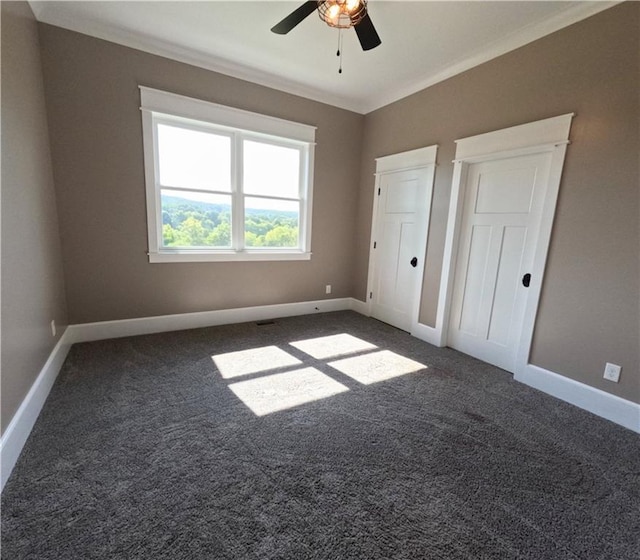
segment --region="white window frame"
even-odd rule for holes
[[[145,87],[140,85],[146,193],[148,238],[148,255],[150,263],[185,262],[310,260],[311,256],[311,228],[315,134],[315,127]],[[244,247],[244,197],[276,199],[280,197],[245,194],[239,190],[242,161],[232,163],[232,191],[225,193],[212,190],[212,194],[228,194],[232,197],[232,248],[168,248],[162,246],[162,213],[158,161],[158,149],[156,133],[158,124],[172,124],[195,130],[203,130],[229,136],[235,144],[232,149],[232,158],[241,156],[242,150],[238,149],[244,140],[257,140],[261,142],[300,150],[300,188],[299,245],[295,248]]]

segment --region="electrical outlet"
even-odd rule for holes
[[[617,383],[619,380],[621,372],[621,366],[614,364],[610,363],[606,363],[604,371],[604,379],[606,379]]]
[[[332,290],[332,286],[330,285],[326,285],[325,289],[325,293],[327,294],[331,294]]]
[[[51,327],[52,336],[56,337],[56,327],[55,320],[52,320],[50,325]]]

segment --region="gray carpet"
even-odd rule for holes
[[[270,325],[243,324],[74,345],[2,496],[2,559],[528,559],[640,559],[640,448],[638,435],[513,381],[508,373],[448,349],[437,349],[389,326],[348,311],[282,319]],[[232,353],[270,346],[263,360],[257,352]],[[321,337],[333,337],[310,343],[289,344]]]

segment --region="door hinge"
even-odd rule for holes
[[[379,187],[378,189],[378,195],[379,197],[381,193],[381,189]]]
[[[376,249],[377,245],[377,244],[374,240],[373,248]]]
[[[369,298],[372,299],[373,293],[372,295],[372,291],[371,293],[370,291]]]

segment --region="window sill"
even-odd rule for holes
[[[148,253],[150,263],[202,262],[232,262],[236,261],[240,262],[253,261],[285,261],[310,260],[312,253],[298,251],[294,252],[264,251],[241,251],[237,252],[233,251],[208,252],[188,251],[164,251],[155,253]]]

